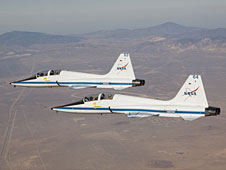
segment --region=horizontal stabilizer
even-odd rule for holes
[[[201,116],[191,116],[193,115],[189,116],[185,115],[181,115],[181,118],[184,120],[192,121],[200,117]]]

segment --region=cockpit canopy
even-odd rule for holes
[[[114,96],[114,94],[107,94],[101,93],[97,95],[93,95],[85,97],[83,99],[84,102],[87,102],[101,100],[112,100]]]
[[[61,71],[62,70],[45,70],[47,71],[43,71],[36,74],[36,77],[51,76],[52,75],[59,75]]]
[[[60,106],[57,107],[69,107],[71,106],[85,104],[87,102],[95,101],[104,100],[112,100],[114,96],[114,94],[107,94],[99,93],[101,94],[93,95],[92,95],[85,97],[79,101],[72,103]]]
[[[62,70],[45,70],[47,71],[43,71],[36,74],[28,78],[21,80],[19,81],[25,81],[35,79],[39,77],[50,76],[55,75],[59,75]]]
[[[36,77],[40,77],[47,76],[49,71],[50,70],[47,70],[40,72],[36,74]]]

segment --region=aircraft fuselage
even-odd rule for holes
[[[210,116],[207,107],[200,106],[194,105],[193,106],[189,105],[183,105],[174,103],[170,100],[168,101],[164,101],[131,96],[118,94],[110,95],[114,97],[109,97],[101,99],[101,93],[98,97],[92,96],[83,98],[81,101],[74,103],[66,105],[55,107],[51,110],[81,114],[124,114],[128,117],[133,118],[139,118],[152,116],[167,117],[180,117],[187,120],[192,120],[201,117],[206,116]],[[216,108],[211,115],[216,115],[220,112]]]
[[[91,96],[83,98],[81,101],[74,103],[66,105],[55,107],[51,109],[64,112],[81,113],[90,113],[115,114],[113,113],[124,114],[130,117],[147,117],[151,116],[170,117],[180,117],[186,120],[193,120],[205,116],[211,116],[220,114],[220,108],[214,107],[210,107],[208,104],[202,80],[200,75],[190,75],[185,82],[177,94],[173,99],[165,101],[163,100],[150,99],[141,97],[131,96],[118,94],[112,95],[108,95],[100,94],[97,96]]]
[[[109,78],[105,76],[107,75],[100,75],[85,73],[75,72],[63,70],[62,69],[58,75],[52,75],[49,73],[53,70],[51,70],[46,73],[48,74],[43,74],[39,75],[39,73],[29,78],[22,80],[9,83],[14,86],[29,87],[60,87],[58,86],[65,87],[69,87],[74,89],[87,88],[113,88],[117,90],[119,90],[130,87],[139,86],[143,85],[145,81],[135,79],[135,80],[124,78],[119,78],[115,77]]]

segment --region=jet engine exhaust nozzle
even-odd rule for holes
[[[145,84],[145,80],[136,79],[132,81],[132,87],[141,86],[143,86]]]
[[[216,107],[209,106],[209,107],[205,109],[205,116],[213,116],[220,115],[220,108]]]

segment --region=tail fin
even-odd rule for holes
[[[130,58],[130,55],[127,53],[121,53],[117,60],[113,66],[109,73],[106,74],[106,77],[117,78],[124,78],[135,79],[135,76],[132,65]]]
[[[180,90],[174,98],[170,101],[172,105],[173,104],[191,105],[199,105],[204,107],[208,107],[208,104],[204,88],[201,77],[200,75],[190,75]]]

